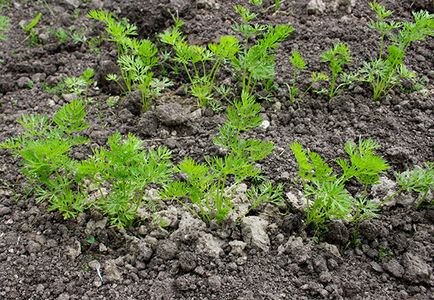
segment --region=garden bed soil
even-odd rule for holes
[[[66,222],[58,213],[48,212],[45,204],[36,204],[31,194],[26,193],[24,176],[19,172],[19,161],[4,150],[0,150],[0,299],[331,299],[433,299],[434,209],[415,210],[410,203],[417,195],[404,196],[384,208],[378,218],[362,223],[360,228],[361,242],[357,247],[348,247],[353,227],[343,222],[333,223],[324,241],[315,244],[300,212],[267,206],[253,212],[242,223],[206,224],[193,218],[180,207],[163,204],[162,214],[170,220],[170,225],[164,229],[148,223],[133,229],[121,230],[110,228],[105,217],[92,210]],[[183,29],[191,43],[204,44],[216,40],[221,35],[233,33],[231,27],[238,19],[233,10],[234,1],[209,0],[123,1],[15,1],[0,14],[9,16],[12,24],[7,40],[0,43],[0,141],[17,134],[20,130],[16,121],[23,114],[36,113],[51,114],[71,99],[71,95],[58,96],[44,92],[43,83],[54,84],[67,76],[79,76],[87,67],[94,67],[99,79],[97,87],[92,89],[88,120],[91,126],[85,133],[98,144],[104,145],[108,136],[117,130],[123,134],[131,132],[142,138],[148,147],[163,145],[171,149],[176,163],[187,155],[199,160],[220,153],[211,141],[224,121],[224,114],[196,108],[194,99],[184,93],[181,87],[160,97],[146,114],[139,111],[134,94],[127,97],[114,109],[105,102],[114,91],[102,79],[115,62],[114,48],[104,41],[98,51],[87,43],[68,42],[61,44],[49,34],[49,28],[85,28],[89,38],[101,34],[103,28],[84,16],[90,9],[101,8],[112,11],[138,25],[142,37],[151,37],[173,24],[168,10],[177,9],[185,24]],[[343,1],[339,6],[325,0],[325,11],[309,10],[306,1],[284,1],[276,15],[272,9],[259,15],[259,23],[291,23],[295,30],[277,51],[277,86],[271,102],[262,101],[262,115],[270,124],[254,131],[254,136],[275,142],[276,148],[272,155],[260,163],[270,181],[290,183],[297,175],[297,165],[288,147],[294,140],[319,153],[329,162],[344,154],[345,141],[371,137],[381,145],[379,152],[392,166],[379,190],[384,194],[390,191],[393,172],[408,169],[433,159],[434,135],[433,41],[417,42],[409,51],[406,61],[408,67],[427,79],[426,93],[411,93],[395,90],[379,102],[372,102],[368,87],[353,86],[330,102],[314,94],[309,95],[297,106],[290,106],[285,82],[291,81],[292,71],[288,58],[291,50],[299,50],[312,70],[325,71],[325,66],[320,63],[319,54],[339,40],[349,44],[354,58],[351,69],[359,67],[363,61],[375,55],[379,36],[366,26],[373,14],[366,1]],[[396,19],[411,20],[410,11],[423,8],[433,11],[432,1],[402,1],[385,1]],[[28,22],[37,11],[44,13],[37,30],[44,44],[29,47],[19,22]],[[306,72],[299,77],[303,86],[307,86],[310,75]],[[292,185],[285,190],[297,196],[296,186]],[[219,78],[231,85],[233,78]]]

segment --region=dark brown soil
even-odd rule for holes
[[[268,222],[269,247],[263,250],[250,243],[243,226],[237,224],[207,225],[192,219],[180,208],[161,207],[165,214],[174,220],[166,230],[152,225],[122,231],[108,227],[106,218],[92,211],[80,215],[78,219],[64,221],[58,213],[47,212],[45,204],[38,204],[26,191],[24,176],[19,171],[18,160],[0,149],[0,299],[357,299],[434,299],[433,259],[434,255],[434,209],[416,210],[406,201],[384,207],[379,218],[360,224],[361,243],[357,248],[347,247],[353,227],[340,221],[333,224],[324,242],[315,244],[304,224],[302,213],[292,211],[282,215],[271,206],[252,213]],[[393,173],[434,160],[434,136],[433,39],[417,43],[410,49],[405,62],[408,67],[427,79],[425,94],[396,90],[379,102],[373,102],[366,86],[353,86],[331,102],[313,93],[305,97],[299,107],[290,106],[285,82],[291,81],[292,71],[288,58],[291,50],[299,49],[312,71],[326,70],[318,55],[337,41],[347,42],[352,50],[354,70],[377,51],[378,35],[367,27],[367,21],[373,16],[366,1],[354,1],[354,8],[344,4],[333,10],[331,1],[326,1],[327,10],[319,14],[308,14],[307,1],[293,0],[284,2],[276,15],[272,9],[260,14],[259,23],[291,23],[296,30],[277,51],[277,88],[270,103],[263,101],[263,117],[271,123],[268,128],[255,130],[254,135],[275,142],[276,150],[261,164],[269,180],[288,183],[287,191],[297,193],[296,187],[290,185],[297,172],[296,163],[287,146],[295,140],[324,156],[330,163],[343,153],[343,145],[348,140],[371,138],[381,143],[380,153],[392,166],[387,179],[394,180]],[[14,1],[0,13],[9,17],[12,25],[6,41],[0,42],[0,141],[19,133],[17,120],[22,114],[37,113],[51,114],[70,100],[69,96],[57,96],[44,91],[43,84],[53,85],[66,76],[78,76],[88,67],[94,68],[100,77],[116,60],[111,44],[103,42],[99,51],[84,42],[60,44],[50,33],[50,28],[84,29],[88,39],[100,35],[103,29],[84,17],[90,9],[103,8],[112,11],[138,25],[142,36],[150,37],[171,25],[169,10],[177,10],[185,22],[184,31],[192,43],[209,43],[221,35],[233,33],[231,27],[238,18],[231,8],[236,1],[210,0],[84,1],[63,0],[59,1]],[[86,133],[100,145],[104,145],[108,136],[115,131],[136,133],[148,146],[165,145],[172,150],[176,163],[187,155],[199,160],[218,153],[211,140],[225,116],[206,110],[197,111],[194,100],[180,91],[167,93],[158,99],[147,113],[141,113],[135,106],[135,97],[131,95],[117,108],[110,108],[105,101],[115,91],[101,82],[91,90],[92,102],[89,106],[90,127]],[[423,8],[433,11],[433,1],[401,1],[385,1],[397,19],[411,20],[411,11]],[[37,28],[42,44],[30,48],[19,23],[29,21],[38,10],[44,15]],[[302,86],[308,86],[309,72],[300,75]],[[388,185],[382,184],[383,192],[388,192]],[[265,8],[275,1],[265,1]],[[224,78],[232,85],[231,78]]]

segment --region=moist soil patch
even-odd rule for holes
[[[360,245],[349,246],[353,227],[345,222],[332,223],[322,243],[314,243],[311,231],[305,226],[303,213],[281,207],[265,206],[253,211],[240,223],[206,224],[188,214],[181,206],[162,203],[161,213],[170,222],[163,229],[150,221],[126,230],[111,229],[105,217],[91,210],[65,222],[60,214],[47,211],[46,205],[36,203],[19,169],[19,161],[4,150],[0,150],[0,299],[383,299],[433,299],[434,213],[432,208],[415,210],[411,204],[418,195],[401,196],[383,208],[379,217],[360,224]],[[96,69],[97,85],[91,89],[88,121],[91,126],[85,133],[98,145],[105,145],[109,135],[117,131],[123,134],[132,133],[143,139],[147,148],[163,145],[171,149],[175,163],[187,156],[203,161],[204,157],[221,154],[211,141],[225,119],[224,114],[195,107],[196,100],[183,91],[182,84],[186,79],[179,75],[174,87],[155,101],[148,112],[141,112],[134,94],[122,97],[116,108],[108,104],[107,99],[119,92],[103,79],[116,67],[116,54],[112,45],[97,39],[105,29],[85,17],[89,10],[102,8],[127,18],[138,26],[141,37],[152,37],[173,24],[170,12],[176,11],[185,22],[183,30],[191,43],[204,44],[217,40],[220,35],[233,34],[231,27],[238,19],[232,6],[240,1],[203,0],[127,1],[7,1],[1,14],[9,17],[11,25],[6,41],[0,41],[0,142],[19,133],[18,119],[22,114],[41,113],[50,115],[74,96],[49,94],[45,86],[53,86],[68,76],[79,76],[88,66]],[[283,1],[277,14],[272,9],[273,1],[265,1],[264,7],[271,7],[258,15],[258,22],[265,24],[292,24],[295,30],[276,52],[277,65],[276,88],[269,102],[262,100],[262,116],[270,125],[255,130],[254,136],[274,142],[276,147],[272,155],[261,162],[265,175],[273,182],[290,183],[297,175],[297,165],[288,147],[294,140],[320,154],[330,163],[343,154],[343,146],[347,140],[370,138],[380,142],[379,152],[392,166],[377,193],[385,195],[393,188],[394,173],[433,160],[434,134],[433,41],[418,42],[409,51],[404,63],[427,81],[424,93],[395,90],[379,102],[370,100],[370,90],[362,86],[351,87],[330,102],[316,94],[308,94],[298,106],[290,105],[286,82],[290,82],[293,71],[288,59],[292,50],[299,50],[312,70],[325,72],[326,68],[320,61],[319,54],[338,41],[349,43],[354,58],[350,69],[357,68],[377,51],[378,35],[366,26],[373,15],[366,1],[325,1],[324,8],[309,9],[306,1]],[[433,1],[402,1],[385,1],[398,20],[411,20],[411,11],[425,9],[433,12]],[[44,14],[35,30],[41,43],[30,48],[28,39],[19,24],[30,20],[38,11]],[[71,32],[85,32],[84,39],[61,42],[51,33],[58,28],[67,28]],[[261,242],[255,239],[251,223],[259,220],[265,224]],[[310,74],[302,72],[299,79],[302,85],[308,86]],[[218,79],[234,85],[233,79],[227,74]],[[292,185],[285,190],[297,196],[296,188]],[[76,153],[77,157],[85,157],[88,153]]]

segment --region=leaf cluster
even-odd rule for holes
[[[235,60],[235,56],[239,51],[239,44],[237,39],[232,35],[221,36],[218,43],[211,43],[206,46],[194,45],[188,43],[182,33],[180,29],[183,25],[182,21],[175,17],[175,25],[159,35],[162,42],[171,46],[175,54],[174,61],[182,65],[189,79],[191,87],[190,88],[191,94],[198,99],[198,106],[203,107],[211,105],[216,102],[214,99],[214,93],[216,89],[215,80],[221,66],[227,62]]]
[[[352,59],[349,47],[346,43],[335,43],[332,48],[326,51],[321,54],[321,58],[322,62],[328,63],[330,68],[331,74],[331,79],[328,93],[329,101],[338,94],[340,88],[344,86],[349,84],[348,80],[342,80],[341,84],[337,85],[337,81],[341,75],[341,79],[345,79],[345,76],[343,72],[343,66],[349,64],[352,60]]]
[[[34,46],[40,43],[39,37],[34,29],[41,19],[42,18],[42,14],[41,12],[37,12],[34,17],[31,21],[27,23],[22,25],[21,27],[26,34],[27,34],[28,38],[30,38],[30,45],[33,46]]]
[[[131,134],[124,140],[118,132],[108,138],[109,149],[101,147],[93,148],[93,155],[87,159],[79,161],[70,157],[75,146],[87,143],[90,140],[79,134],[89,126],[85,121],[86,113],[84,103],[78,99],[60,108],[51,119],[41,115],[24,115],[19,121],[24,130],[20,136],[7,140],[0,144],[0,148],[9,149],[16,156],[21,158],[22,172],[32,181],[38,201],[48,201],[49,210],[59,211],[65,219],[78,216],[77,214],[92,206],[108,216],[111,224],[119,228],[130,226],[136,220],[137,211],[142,205],[147,187],[151,184],[165,184],[171,176],[171,152],[165,148],[157,148],[153,150],[145,150],[142,145],[142,141]]]
[[[377,30],[380,34],[380,44],[378,57],[372,59],[364,63],[363,66],[356,75],[359,81],[368,83],[371,87],[373,91],[373,100],[378,100],[388,94],[394,88],[399,85],[405,80],[416,84],[416,74],[408,70],[403,63],[406,51],[411,44],[416,41],[422,41],[429,37],[434,36],[434,16],[426,11],[413,12],[414,22],[403,21],[402,23],[387,19],[392,15],[392,11],[388,10],[383,6],[374,1],[369,5],[376,14],[376,20],[369,22],[368,26],[373,29]],[[390,41],[390,45],[386,47],[386,40]]]
[[[140,90],[142,99],[143,109],[147,110],[151,101],[159,95],[162,89],[172,84],[167,79],[159,80],[154,77],[153,69],[158,63],[157,49],[153,42],[147,39],[137,39],[137,27],[129,23],[127,19],[117,20],[112,13],[101,10],[92,10],[88,15],[89,18],[98,20],[102,22],[106,25],[106,31],[109,36],[108,40],[116,44],[118,57],[117,61],[120,69],[121,77],[116,74],[109,74],[107,77],[108,80],[116,82],[125,93],[129,93],[134,89]]]
[[[419,200],[416,206],[419,207],[427,200],[427,196],[434,190],[434,162],[425,162],[425,168],[417,168],[412,170],[408,170],[400,173],[395,174],[398,185],[406,192],[415,192],[420,194]],[[433,200],[429,201],[428,199],[428,205],[432,205],[434,204]]]
[[[48,200],[50,210],[59,210],[65,218],[73,217],[85,209],[85,191],[72,191],[76,183],[74,176],[77,162],[69,157],[70,150],[75,146],[87,143],[88,139],[78,134],[89,126],[84,120],[86,116],[83,101],[76,100],[58,110],[51,120],[41,115],[23,115],[18,121],[24,130],[21,135],[10,139],[0,144],[0,148],[10,149],[15,156],[21,157],[22,172],[35,183],[36,195],[39,201]]]
[[[226,149],[229,153],[223,157],[217,157],[207,158],[204,163],[197,163],[190,158],[186,158],[175,170],[183,179],[172,182],[165,189],[163,197],[167,199],[175,199],[179,201],[193,212],[197,214],[204,220],[208,222],[214,219],[220,222],[228,218],[230,213],[238,209],[233,201],[237,185],[248,179],[259,182],[262,178],[261,169],[256,165],[257,161],[263,159],[272,152],[274,145],[270,142],[253,139],[242,139],[241,134],[252,130],[260,124],[262,120],[259,116],[260,105],[256,103],[254,97],[248,95],[244,92],[240,100],[234,101],[232,105],[228,107],[227,120],[221,127],[218,135],[214,140],[215,144]],[[250,210],[266,202],[277,203],[283,190],[281,186],[274,188],[269,184],[265,183],[258,187],[252,187],[248,194],[252,202]],[[190,199],[192,207],[187,204],[186,199]]]
[[[0,41],[3,41],[7,39],[7,36],[5,35],[8,31],[10,26],[10,21],[8,17],[6,16],[0,15]]]
[[[337,163],[342,169],[343,173],[339,176],[335,173],[332,167],[328,165],[318,153],[308,150],[304,150],[300,143],[296,142],[292,143],[290,147],[296,158],[299,169],[299,176],[302,181],[307,203],[307,221],[314,226],[316,230],[320,232],[326,229],[326,225],[329,221],[343,219],[351,221],[357,224],[362,220],[374,215],[377,207],[374,203],[365,197],[367,186],[378,182],[380,174],[389,168],[386,162],[373,151],[379,147],[373,140],[362,140],[357,144],[351,141],[347,142],[345,146],[345,150],[350,160],[338,159]],[[361,184],[365,185],[364,195],[360,199],[356,199],[346,190],[345,183],[353,178]]]

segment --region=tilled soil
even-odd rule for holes
[[[401,196],[383,208],[380,216],[360,225],[361,245],[349,247],[353,227],[345,222],[334,222],[323,243],[315,244],[300,212],[267,206],[253,212],[240,224],[205,224],[193,218],[180,207],[162,203],[161,214],[171,220],[167,229],[146,222],[137,228],[122,230],[110,228],[105,217],[91,210],[73,220],[64,221],[59,213],[47,212],[46,204],[36,204],[25,185],[24,175],[20,174],[18,160],[0,149],[0,299],[434,299],[433,269],[434,245],[433,225],[434,213],[432,209],[415,210],[412,205],[416,195]],[[89,39],[102,34],[103,28],[84,17],[90,9],[103,8],[112,11],[138,25],[141,36],[150,37],[172,25],[170,11],[177,10],[185,23],[183,29],[191,43],[209,43],[221,35],[233,33],[231,27],[238,19],[232,7],[241,1],[202,0],[128,1],[63,1],[15,1],[1,13],[10,17],[12,25],[6,41],[0,42],[0,141],[19,133],[17,119],[24,113],[52,113],[70,100],[71,95],[57,96],[44,91],[43,84],[54,85],[67,76],[79,76],[88,66],[97,70],[98,86],[90,91],[93,100],[88,106],[90,127],[85,133],[99,145],[104,145],[108,136],[116,131],[134,133],[144,140],[147,146],[164,145],[172,150],[175,163],[188,155],[199,160],[220,152],[211,142],[225,116],[206,109],[197,110],[194,99],[182,92],[180,77],[173,91],[162,95],[147,113],[139,112],[135,95],[126,96],[116,109],[109,107],[105,100],[115,92],[102,78],[115,62],[114,48],[104,41],[98,49],[84,42],[60,44],[50,33],[49,28],[65,27],[74,30],[84,28]],[[292,70],[288,58],[292,49],[300,50],[312,71],[325,71],[326,67],[320,63],[319,54],[339,40],[349,44],[354,58],[350,69],[354,70],[377,51],[378,35],[366,26],[372,14],[366,1],[325,1],[327,10],[314,14],[308,11],[307,1],[283,1],[280,11],[274,15],[273,8],[259,15],[259,23],[290,23],[296,29],[277,51],[277,88],[270,103],[263,101],[262,117],[270,122],[270,127],[257,129],[252,135],[275,142],[276,150],[261,163],[266,176],[274,182],[292,183],[298,168],[287,146],[294,140],[319,153],[330,163],[343,154],[343,146],[348,139],[371,138],[381,143],[380,153],[393,167],[379,188],[379,194],[387,194],[393,187],[394,173],[433,159],[434,134],[433,39],[415,44],[408,52],[406,65],[426,79],[426,93],[412,93],[396,90],[379,102],[372,102],[367,87],[353,86],[330,102],[314,94],[307,95],[298,106],[291,106],[285,84],[291,80]],[[412,10],[422,9],[434,10],[432,1],[402,1],[385,1],[396,18],[410,20]],[[43,44],[29,48],[25,35],[18,24],[31,19],[38,10],[44,14],[37,29]],[[263,241],[257,242],[249,224],[257,221],[264,225]],[[298,81],[306,88],[310,74],[304,71]],[[231,85],[236,83],[224,72],[221,79]],[[287,192],[297,195],[297,187],[288,183]],[[265,1],[264,7],[271,6],[273,1]]]

